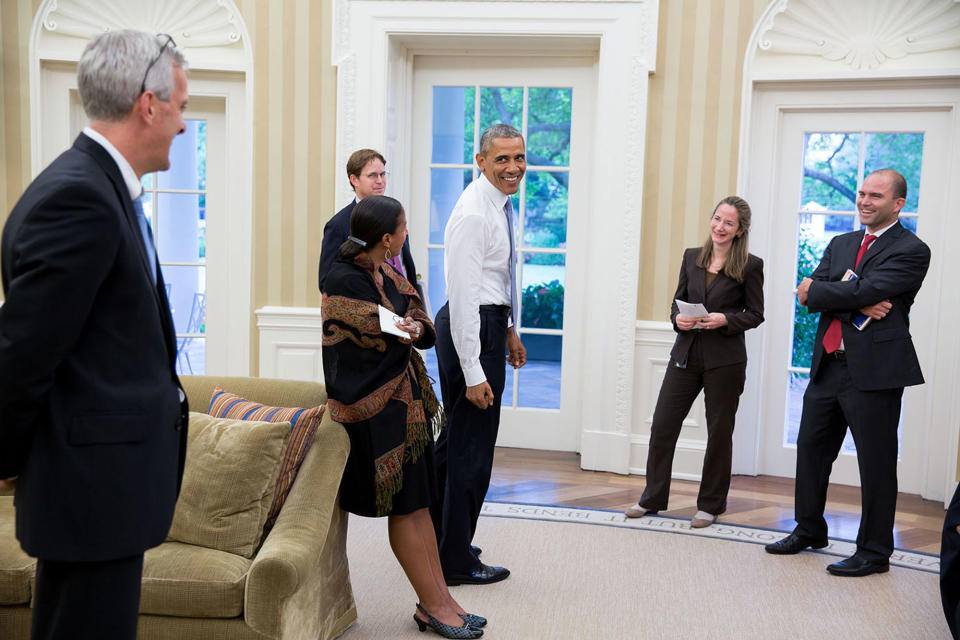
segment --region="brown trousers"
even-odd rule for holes
[[[673,459],[682,424],[700,391],[704,391],[708,436],[697,503],[698,509],[717,516],[725,511],[730,482],[732,458],[732,437],[739,400],[744,387],[746,362],[704,370],[700,340],[695,340],[690,349],[686,366],[682,369],[672,358],[668,364],[653,417],[646,469],[646,486],[639,503],[641,507],[653,512],[667,510]]]

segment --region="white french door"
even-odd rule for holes
[[[238,335],[228,310],[232,306],[230,281],[237,276],[232,274],[226,200],[227,164],[226,97],[190,94],[188,109],[184,116],[186,131],[174,138],[170,151],[171,169],[142,176],[144,209],[152,228],[177,336],[177,371],[181,374],[222,374],[244,371],[245,362],[230,366],[238,350],[228,335]],[[76,87],[76,65],[72,63],[44,64],[42,78],[45,97],[41,114],[43,129],[41,166],[45,167],[70,145],[88,123]]]
[[[766,257],[766,319],[767,337],[759,454],[759,473],[792,477],[796,467],[796,442],[818,316],[797,305],[793,292],[798,281],[815,268],[830,237],[860,228],[855,208],[855,194],[867,172],[890,167],[906,175],[909,193],[900,220],[931,247],[934,257],[938,258],[944,221],[951,113],[937,108],[798,109],[781,111],[774,159],[777,167],[770,203],[770,254]],[[937,358],[935,347],[941,275],[935,259],[910,313],[911,332],[928,384],[905,389],[901,418],[898,475],[900,492],[921,493],[928,456],[931,406],[929,389]],[[850,432],[832,471],[831,483],[860,485],[855,449]]]
[[[579,448],[580,425],[575,422],[580,408],[579,376],[582,368],[582,342],[586,326],[583,310],[591,137],[594,99],[594,58],[417,56],[414,60],[413,142],[410,174],[412,185],[408,218],[415,259],[425,276],[422,283],[434,315],[446,301],[443,240],[446,222],[463,188],[478,175],[474,159],[481,131],[499,121],[513,125],[525,135],[528,173],[513,201],[517,234],[520,336],[527,350],[528,364],[516,372],[508,366],[498,445],[574,451]],[[435,353],[427,352],[428,367],[436,378]]]

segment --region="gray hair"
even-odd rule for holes
[[[479,143],[479,154],[485,156],[491,145],[493,140],[499,138],[522,138],[521,132],[511,125],[500,123],[491,126],[482,132]]]
[[[167,36],[154,35],[144,31],[125,29],[105,32],[88,43],[81,57],[78,67],[78,89],[85,112],[91,120],[118,121],[128,116],[141,93],[141,85],[152,92],[162,101],[169,101],[174,87],[173,66],[187,70],[186,60],[173,43],[167,44]]]

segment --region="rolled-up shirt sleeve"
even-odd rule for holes
[[[474,386],[487,380],[480,362],[480,290],[479,286],[486,244],[486,228],[481,214],[468,214],[450,220],[446,236],[447,286],[452,340],[457,353],[467,386]]]

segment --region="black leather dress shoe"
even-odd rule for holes
[[[489,584],[501,581],[505,579],[510,575],[510,571],[504,567],[492,566],[481,564],[480,568],[476,569],[467,575],[459,575],[457,574],[445,575],[445,581],[448,586],[455,586],[463,584]]]
[[[471,549],[474,554],[478,556],[482,554],[482,550],[480,547],[471,545]]]
[[[785,555],[798,553],[808,548],[815,549],[825,548],[829,543],[826,541],[822,541],[805,535],[792,533],[779,541],[764,546],[767,553]]]
[[[889,571],[889,560],[880,561],[867,559],[857,555],[855,555],[835,563],[831,564],[827,566],[827,571],[833,575],[841,576],[856,577],[864,576],[876,573],[884,573]]]

